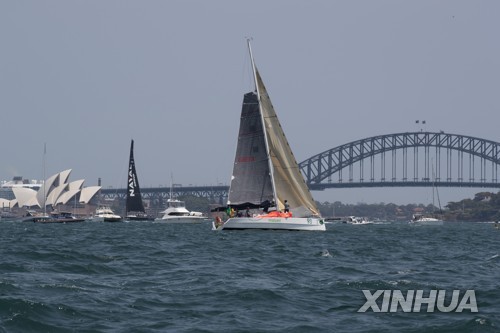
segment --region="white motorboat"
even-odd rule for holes
[[[160,218],[156,218],[155,221],[163,222],[176,223],[202,223],[208,219],[200,212],[190,211],[185,207],[185,202],[175,199],[167,199],[168,208],[161,212],[164,215]]]
[[[255,86],[255,90],[244,95],[241,113],[239,133],[236,153],[228,198],[227,207],[219,207],[218,211],[229,209],[229,219],[223,223],[218,217],[212,228],[217,230],[238,229],[315,230],[325,231],[326,228],[289,145],[261,77],[255,65],[249,40],[247,40]],[[244,215],[235,211],[247,211]]]
[[[347,217],[346,221],[348,224],[359,225],[373,224],[373,221],[371,221],[365,217],[362,217],[351,216]]]
[[[53,211],[55,212],[51,212],[48,216],[45,216],[33,217],[32,221],[36,223],[63,223],[84,222],[86,218],[77,217],[72,214],[73,213],[67,212],[61,212]]]
[[[100,207],[98,207],[95,214],[91,219],[92,221],[97,222],[118,222],[122,221],[122,217],[119,215],[115,214],[113,210],[110,207],[104,206]]]

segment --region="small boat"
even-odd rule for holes
[[[221,206],[213,211],[229,210],[229,219],[223,223],[217,223],[220,217],[213,224],[213,229],[218,230],[244,229],[285,230],[314,230],[325,231],[326,228],[289,145],[261,77],[255,65],[249,40],[247,40],[255,86],[255,90],[244,95],[241,114],[237,147],[226,208]]]
[[[134,153],[134,140],[131,140],[130,154],[129,159],[128,180],[127,184],[126,201],[126,214],[125,219],[139,221],[152,220],[152,218],[146,214],[140,190],[139,183],[135,166]]]
[[[25,215],[19,218],[18,220],[22,222],[34,222],[35,219],[38,219],[49,218],[49,215],[45,212],[40,212],[33,210],[27,210]]]
[[[115,214],[113,210],[109,207],[105,206],[101,206],[96,209],[95,215],[90,219],[94,222],[118,222],[122,221],[122,217],[119,215]]]
[[[36,214],[28,213],[27,217],[23,218],[23,222],[47,223],[64,223],[83,222],[86,220],[75,216],[69,212],[59,212],[55,211],[48,214]]]
[[[433,179],[432,186],[432,206],[434,206],[435,192],[437,195],[438,202],[440,214],[431,214],[430,216],[426,216],[422,214],[413,214],[412,218],[409,222],[410,224],[421,225],[443,225],[442,212],[438,189],[435,185],[435,181],[434,166],[432,166],[432,175]]]
[[[161,212],[164,215],[160,218],[156,218],[155,221],[163,222],[176,223],[202,223],[208,219],[200,212],[189,211],[185,206],[185,202],[175,199],[168,199],[167,202],[168,206],[167,209]]]
[[[360,225],[373,224],[373,221],[371,221],[365,217],[348,216],[346,220],[346,223],[356,225]]]
[[[412,218],[409,223],[413,224],[426,225],[441,225],[443,224],[443,220],[435,217],[429,216],[425,216],[422,214],[413,214]]]
[[[0,220],[16,220],[18,217],[19,216],[10,211],[2,211],[0,214]]]

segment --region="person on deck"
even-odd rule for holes
[[[270,202],[267,200],[262,203],[263,211],[264,213],[268,213],[270,205]]]
[[[289,212],[289,209],[290,207],[287,200],[285,200],[284,203],[284,212],[287,213]]]

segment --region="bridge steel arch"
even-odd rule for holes
[[[498,171],[500,164],[500,143],[489,140],[466,136],[441,132],[437,133],[421,131],[381,135],[354,141],[320,153],[300,163],[299,166],[311,190],[321,190],[334,187],[373,187],[396,186],[429,186],[486,187],[499,188]],[[354,164],[359,165],[359,181],[354,181]],[[380,170],[380,180],[375,180],[375,169]],[[380,163],[375,167],[375,155],[380,159]],[[389,168],[386,155],[391,152]],[[370,173],[369,178],[365,179],[366,168]],[[344,172],[349,174],[346,182],[343,177]],[[430,147],[434,147],[435,155],[431,153]],[[336,174],[338,181],[331,181]],[[407,172],[412,166],[413,174]],[[396,152],[402,152],[402,156],[398,156]],[[387,168],[392,172],[387,176]],[[368,169],[364,163],[370,164]],[[491,179],[487,178],[491,171]],[[456,172],[456,178],[452,177]],[[445,154],[443,158],[443,149]]]

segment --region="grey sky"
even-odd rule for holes
[[[46,167],[48,175],[72,167],[71,181],[85,177],[87,186],[96,184],[100,176],[104,186],[125,187],[130,138],[134,138],[136,163],[142,187],[168,185],[172,173],[175,183],[205,185],[229,182],[236,143],[243,94],[253,88],[245,37],[252,36],[255,59],[291,146],[299,162],[328,149],[363,137],[417,130],[415,119],[427,120],[425,129],[474,136],[499,142],[500,76],[500,1],[490,1],[259,1],[33,1],[0,1],[0,94],[2,158],[0,164],[0,179],[7,180],[19,175],[32,179],[42,179],[43,143],[47,144]],[[428,200],[429,189],[398,188],[370,190],[332,190],[312,193],[317,200],[353,202],[420,202]],[[481,190],[452,189],[441,192],[441,202],[461,199]]]

